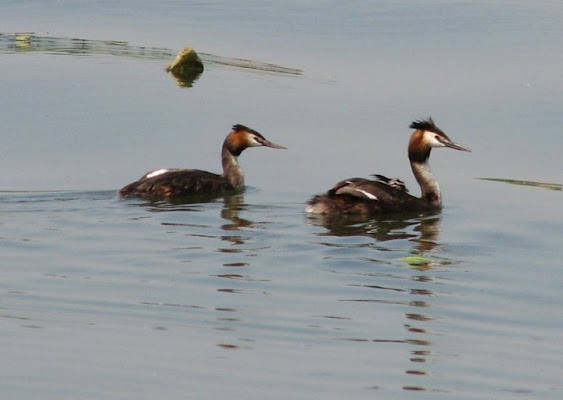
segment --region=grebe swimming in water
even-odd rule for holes
[[[238,157],[246,148],[262,146],[278,149],[286,149],[285,147],[271,142],[264,138],[260,133],[241,124],[232,126],[232,131],[228,134],[224,141],[221,152],[223,171],[222,175],[195,169],[158,169],[148,172],[135,182],[131,183],[119,190],[118,195],[123,198],[132,197],[137,197],[154,200],[177,198],[193,195],[210,195],[241,190],[244,186],[244,173],[238,162]]]
[[[415,130],[410,139],[408,149],[408,155],[413,173],[421,189],[421,198],[409,194],[403,182],[397,179],[390,179],[381,175],[371,175],[376,179],[352,178],[339,182],[325,194],[315,196],[307,202],[306,212],[314,214],[373,214],[431,210],[441,209],[442,201],[440,189],[437,182],[431,172],[428,163],[432,148],[446,147],[462,151],[471,151],[451,141],[447,135],[430,119],[414,121],[409,127]]]

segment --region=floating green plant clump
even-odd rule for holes
[[[422,256],[409,256],[401,258],[401,260],[407,263],[407,264],[417,266],[430,264],[432,261],[430,258]]]

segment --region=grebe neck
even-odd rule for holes
[[[237,156],[241,153],[235,155],[231,150],[226,140],[222,148],[222,158],[223,176],[227,181],[233,188],[238,189],[244,186],[244,175],[243,171],[238,162]]]
[[[440,207],[442,202],[441,193],[438,183],[431,172],[428,160],[422,161],[415,161],[411,160],[411,165],[412,171],[417,181],[421,188],[421,199],[433,206]]]

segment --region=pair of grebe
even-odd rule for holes
[[[415,211],[437,210],[441,208],[442,200],[439,186],[431,172],[428,163],[432,148],[445,147],[462,151],[471,151],[455,143],[430,119],[413,122],[409,127],[415,130],[410,139],[408,149],[408,155],[413,173],[421,188],[421,198],[410,195],[403,182],[398,179],[391,179],[381,175],[371,175],[376,179],[352,178],[338,182],[334,187],[324,194],[315,196],[307,202],[306,212],[314,214],[374,214]],[[264,146],[279,149],[286,148],[269,141],[256,131],[239,124],[233,126],[232,131],[227,135],[222,148],[223,175],[192,169],[160,169],[149,172],[138,180],[126,186],[119,191],[120,197],[138,197],[148,199],[170,199],[203,194],[217,194],[241,190],[244,186],[244,175],[237,158],[248,147]]]

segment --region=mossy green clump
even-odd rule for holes
[[[202,73],[204,69],[203,63],[193,48],[189,47],[184,47],[178,54],[174,62],[166,67],[166,71],[170,72],[176,80],[179,86],[190,88]]]
[[[189,47],[184,47],[178,54],[175,59],[174,62],[166,67],[166,70],[175,74],[175,75],[192,74],[194,71],[201,72],[205,69],[202,62],[198,55],[193,48]]]
[[[32,35],[27,33],[17,33],[15,36],[15,41],[18,42],[30,42],[32,39]]]
[[[410,265],[417,266],[430,264],[432,261],[431,259],[426,257],[420,256],[407,256],[400,259]]]

